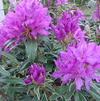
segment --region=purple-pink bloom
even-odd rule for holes
[[[97,4],[94,10],[93,17],[94,19],[99,20],[100,20],[100,0],[97,0]]]
[[[67,36],[68,37],[71,37],[72,39],[75,38],[75,39],[83,37],[85,33],[86,32],[82,31],[79,25],[80,18],[81,20],[83,18],[83,14],[81,10],[76,7],[72,7],[72,8],[67,10],[62,13],[61,17],[57,19],[57,24],[56,25],[52,25],[52,29],[54,33],[58,40],[65,40]],[[77,38],[76,36],[77,34]]]
[[[100,68],[100,45],[98,45],[94,42],[86,42],[86,41],[82,39],[81,41],[76,44],[70,45],[69,45],[66,51],[62,51],[60,52],[60,56],[56,59],[58,60],[54,60],[55,63],[57,68],[59,69],[53,73],[53,77],[57,78],[61,78],[61,81],[66,83],[70,80],[74,80],[76,84],[76,88],[77,90],[81,90],[82,85],[83,87],[83,82],[85,82],[86,89],[88,90],[90,89],[90,85],[89,87],[91,81],[93,80],[91,79],[98,81],[96,82],[100,82],[100,74],[98,72],[98,68]]]
[[[33,82],[36,83],[43,83],[45,78],[46,72],[44,66],[41,67],[41,66],[35,63],[33,64],[29,67],[28,74],[29,77],[25,78],[24,81],[26,84]]]
[[[11,10],[9,10],[4,21],[3,20],[3,24],[0,29],[0,35],[3,39],[1,39],[0,37],[0,42],[1,42],[0,44],[4,44],[5,40],[4,42],[1,40],[5,39],[6,40],[12,39],[10,38],[22,39],[26,37],[30,39],[33,39],[33,37],[36,41],[38,34],[43,35],[48,35],[48,32],[49,26],[51,22],[51,18],[48,14],[48,9],[43,7],[43,5],[37,0],[20,0],[19,4],[17,5],[16,6],[13,11]],[[7,38],[5,36],[6,34]]]

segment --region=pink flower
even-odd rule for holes
[[[52,29],[54,33],[58,40],[64,40],[67,38],[65,37],[70,37],[72,40],[74,38],[75,39],[83,37],[85,33],[86,32],[82,31],[79,25],[80,18],[81,20],[83,18],[83,14],[81,10],[80,10],[76,7],[72,7],[72,8],[63,12],[60,18],[57,19],[57,24],[56,25],[52,25]]]
[[[60,56],[56,59],[58,60],[54,60],[57,68],[59,69],[53,73],[53,77],[58,78],[60,77],[62,82],[68,83],[67,82],[72,79],[75,81],[76,85],[76,89],[79,90],[80,90],[83,85],[83,80],[85,83],[86,89],[89,90],[90,88],[89,86],[92,79],[94,79],[98,82],[100,82],[100,75],[98,73],[97,69],[100,68],[100,45],[95,44],[97,43],[91,42],[86,42],[85,40],[81,40],[80,42],[71,46],[72,45],[68,46],[68,47],[67,51],[62,51],[60,52]]]
[[[35,64],[32,64],[29,68],[28,75],[30,76],[26,78],[25,77],[24,82],[27,84],[33,82],[31,81],[38,83],[43,83],[44,81],[44,80],[46,73],[45,68],[43,66],[41,67],[37,64],[33,63]]]
[[[51,22],[51,18],[48,14],[48,9],[43,7],[43,5],[37,0],[20,0],[19,4],[14,8],[14,11],[9,10],[4,21],[3,22],[3,26],[1,26],[0,31],[0,35],[5,39],[6,37],[5,36],[6,34],[7,38],[6,40],[8,40],[12,38],[13,38],[20,39],[18,38],[22,39],[26,37],[30,39],[33,39],[33,37],[36,41],[38,34],[43,35],[48,35],[48,32],[49,26]],[[4,44],[5,41],[1,43],[0,44]],[[3,39],[0,39],[0,43],[1,41]],[[2,30],[3,29],[5,30]]]

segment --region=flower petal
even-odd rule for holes
[[[85,85],[87,90],[89,91],[90,90],[90,86],[91,78],[90,77],[86,77],[85,80]]]
[[[80,78],[76,78],[75,80],[76,84],[76,88],[77,90],[81,90],[81,88],[83,84],[82,79]]]
[[[24,81],[26,84],[31,83],[32,82],[32,78],[25,78]]]
[[[45,77],[41,76],[35,81],[38,83],[43,83],[44,82],[44,78]]]
[[[71,75],[69,74],[65,75],[61,78],[61,81],[65,82],[65,83],[69,80],[71,79]]]

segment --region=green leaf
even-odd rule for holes
[[[64,96],[65,99],[67,100],[71,99],[71,98],[75,91],[75,85],[73,84],[71,84],[69,88],[69,90],[67,90],[65,95]]]
[[[15,98],[15,96],[14,96],[16,93],[19,93],[20,94],[20,93],[26,93],[27,92],[27,89],[23,87],[10,87],[7,89],[7,93],[8,93],[9,99],[11,101],[11,100],[14,101]],[[19,101],[19,100],[16,100],[16,101]],[[24,101],[27,101],[27,100],[24,100]],[[28,99],[28,98],[27,98]],[[28,101],[29,101],[29,100]],[[31,100],[30,101],[31,101]]]
[[[35,40],[27,40],[29,41],[25,42],[26,52],[27,55],[29,60],[31,61],[35,61],[34,60],[37,54],[37,46],[38,48],[37,41]]]
[[[8,46],[11,46],[15,40],[13,39],[6,41],[5,43],[5,47],[4,48],[6,49],[10,47]],[[15,45],[14,44],[14,46],[15,46]],[[10,49],[11,51],[11,48]]]
[[[96,87],[96,84],[92,82],[90,86],[95,89],[98,94],[100,93],[100,89],[97,85]]]
[[[51,63],[49,62],[51,61],[47,62],[46,66],[45,67],[47,72],[53,71],[52,70],[54,65]]]
[[[47,96],[44,92],[44,94],[41,100],[42,101],[48,101]]]
[[[50,99],[48,100],[53,101],[62,96],[55,94],[52,95],[48,98]]]
[[[24,97],[23,95],[20,101],[39,101],[37,100],[32,100],[32,97],[28,96],[30,95],[25,95]],[[17,101],[19,101],[18,99]]]
[[[18,92],[21,93],[25,92],[26,93],[27,92],[27,88],[23,87],[10,87],[8,88],[13,89],[14,92]]]
[[[49,84],[51,83],[45,83],[45,85],[48,91],[52,93],[55,92],[55,91],[51,85]]]
[[[92,82],[90,86],[91,86],[91,90],[89,92],[93,97],[95,99],[98,101],[100,100],[100,89],[96,84]]]
[[[67,92],[64,96],[65,99],[70,99],[74,93],[74,91],[69,91],[71,92]]]
[[[13,88],[9,87],[7,91],[7,93],[9,97],[9,99],[13,101],[14,99],[14,94],[15,92]]]
[[[34,87],[34,92],[37,96],[38,100],[40,100],[40,87]]]
[[[0,66],[0,74],[4,76],[10,76],[10,73],[8,71],[7,72],[3,66]]]
[[[25,82],[24,84],[23,79],[14,77],[8,77],[10,78],[5,78],[5,82],[7,83],[14,84],[23,84],[24,86]]]
[[[19,63],[15,57],[16,56],[14,56],[9,53],[2,51],[1,54],[2,55],[6,57],[12,61],[13,62],[18,64]]]
[[[34,99],[33,101],[39,101],[37,97],[38,96],[34,96],[33,100]],[[27,101],[28,101],[28,100],[27,99]]]
[[[77,91],[76,91],[75,95],[74,98],[75,96],[75,101],[87,101],[86,98],[81,94],[83,93],[81,93]]]
[[[29,66],[30,62],[28,59],[26,60],[21,64],[20,63],[19,70],[21,71]]]
[[[58,93],[60,95],[64,95],[64,94],[68,89],[68,87],[66,86],[58,86],[54,87],[56,93]]]
[[[96,86],[100,88],[100,83],[95,83]]]
[[[100,93],[98,93],[96,89],[92,87],[91,86],[91,90],[89,92],[93,97],[95,99],[98,101],[100,101]]]

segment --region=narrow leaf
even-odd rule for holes
[[[8,71],[7,72],[3,66],[0,66],[0,74],[4,76],[10,76],[10,73]]]
[[[86,96],[81,95],[83,94],[77,91],[75,94],[75,101],[87,101],[85,97]]]
[[[50,96],[49,99],[51,101],[55,101],[53,100],[57,101],[55,100],[60,97],[59,95],[55,94],[54,94]]]
[[[33,40],[27,40],[29,41],[25,42],[26,52],[27,56],[30,61],[34,61],[35,58],[37,54],[37,48],[38,44],[37,46],[37,41]]]
[[[13,62],[18,64],[19,63],[15,57],[16,56],[14,56],[9,53],[2,51],[1,54],[2,55],[6,57],[12,61]]]
[[[5,81],[6,83],[15,84],[23,84],[24,85],[25,84],[23,80],[24,79],[13,77],[8,77],[10,78],[6,78]]]

